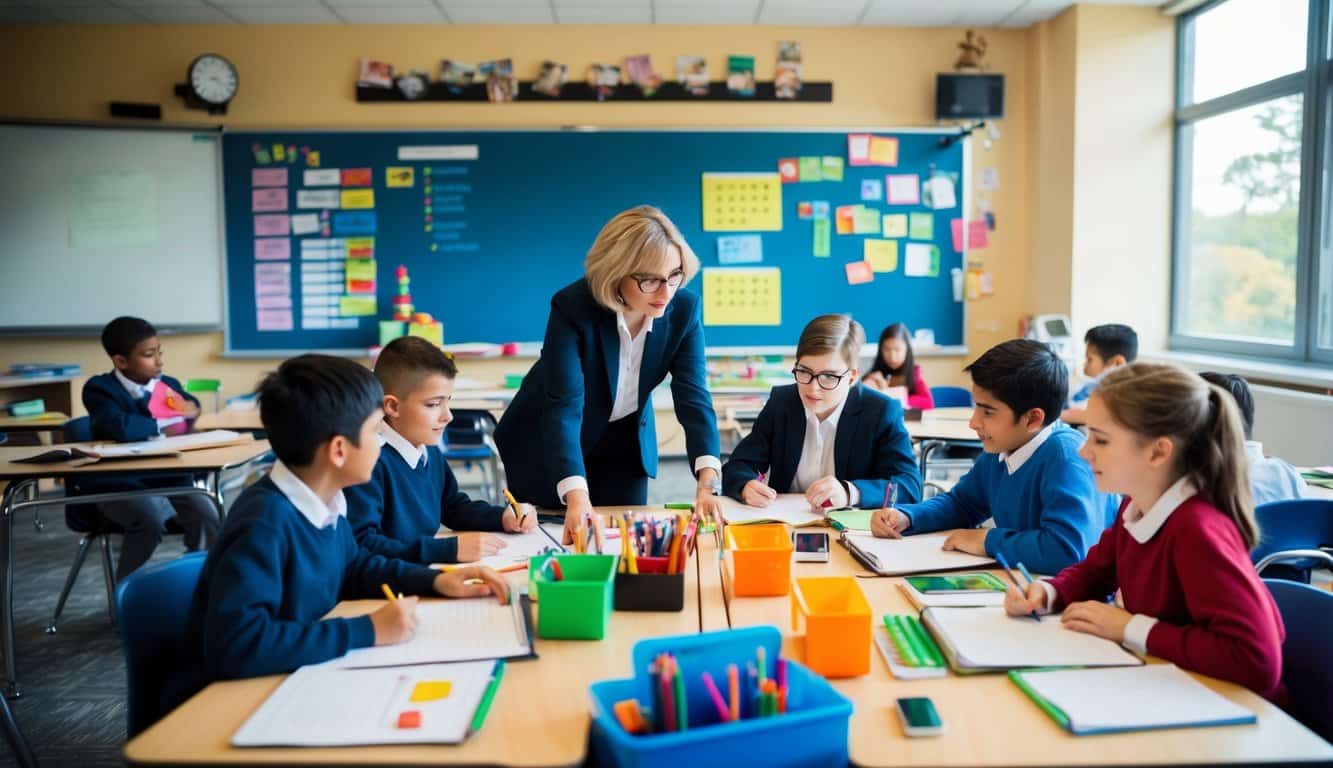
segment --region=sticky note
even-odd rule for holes
[[[883,184],[881,180],[877,179],[863,179],[861,182],[860,200],[878,202],[883,196]]]
[[[402,729],[415,729],[421,727],[421,713],[417,710],[408,710],[400,713],[397,722],[397,728]]]
[[[868,134],[848,134],[848,164],[854,166],[870,165],[870,144],[871,136]]]
[[[869,138],[868,155],[869,163],[874,165],[893,166],[898,165],[898,140],[894,138],[874,136]]]
[[[905,251],[904,275],[911,277],[936,277],[939,273],[939,247],[925,243],[907,243]]]
[[[864,260],[869,263],[873,272],[893,272],[897,270],[898,264],[898,244],[897,240],[873,239],[866,239],[863,243],[863,252]]]
[[[349,211],[332,214],[332,232],[340,236],[347,235],[370,235],[376,233],[377,223],[376,214],[372,211]]]
[[[346,262],[345,275],[349,284],[353,282],[366,282],[373,283],[376,279],[376,261],[372,259],[348,259]]]
[[[252,212],[286,211],[287,207],[287,187],[275,187],[273,188],[261,188],[252,190]]]
[[[256,260],[264,261],[281,260],[289,260],[291,256],[291,240],[286,237],[271,237],[269,238],[255,238],[254,243],[254,255]]]
[[[306,165],[313,168],[319,168],[321,163],[320,152],[317,150],[311,150],[306,156]]]
[[[350,168],[341,170],[341,182],[342,186],[361,186],[368,187],[372,185],[372,174],[370,168]]]
[[[298,190],[297,195],[297,209],[338,209],[341,205],[340,191],[335,189],[327,190]]]
[[[885,214],[882,218],[882,225],[881,227],[882,235],[887,238],[904,238],[908,236],[909,228],[907,214]]]
[[[710,326],[754,325],[773,326],[781,325],[781,270],[775,267],[730,267],[726,268],[704,268],[703,273],[703,323]]]
[[[386,188],[410,188],[414,186],[415,173],[413,167],[400,167],[390,166],[385,168]]]
[[[254,216],[253,230],[254,236],[266,236],[285,235],[289,234],[290,220],[286,214],[263,214]]]
[[[803,220],[809,220],[814,218],[814,211],[812,203],[808,201],[797,202],[797,209],[798,219]]]
[[[377,311],[376,300],[375,296],[341,296],[339,306],[339,314],[344,317],[374,316]]]
[[[703,231],[747,232],[766,231],[779,231],[783,228],[782,178],[776,173],[702,173]]]
[[[799,180],[802,182],[817,182],[822,180],[822,166],[820,157],[799,157]]]
[[[370,209],[374,207],[374,189],[345,189],[341,191],[341,207],[344,209]]]
[[[312,187],[323,186],[338,186],[341,182],[341,173],[339,169],[333,168],[329,169],[319,169],[305,170],[303,173],[303,180],[304,186]]]
[[[831,248],[831,225],[829,219],[826,217],[813,220],[813,241],[812,252],[814,257],[825,258],[830,256]]]
[[[934,238],[933,227],[934,215],[929,213],[911,213],[909,216],[909,237],[914,240],[931,240]]]
[[[271,169],[252,169],[252,187],[286,187],[288,183],[288,173],[286,168],[273,168]]]
[[[919,176],[915,174],[891,174],[886,176],[887,194],[887,203],[893,205],[915,205],[920,203],[920,191]]]
[[[452,681],[442,680],[440,681],[423,681],[416,683],[410,696],[410,702],[436,701],[447,697],[451,694]]]
[[[967,223],[967,239],[966,250],[979,250],[988,247],[988,229],[984,220],[974,220]],[[964,223],[962,219],[952,219],[951,224],[951,229],[953,249],[960,253],[964,251],[963,236],[963,229]]]
[[[260,331],[293,331],[293,313],[289,310],[261,310],[256,312],[256,328]]]
[[[375,242],[374,238],[363,237],[361,238],[349,238],[345,240],[345,259],[374,259]]]
[[[844,176],[844,159],[838,156],[823,156],[821,163],[821,172],[824,181],[842,181]]]
[[[854,209],[853,228],[853,234],[880,234],[881,215],[877,209],[857,205]]]
[[[285,147],[280,143],[274,143],[271,148],[272,156],[274,162],[283,162],[286,158]]]
[[[830,205],[828,201],[816,200],[811,203],[813,211],[813,215],[815,219],[826,219],[829,217]]]
[[[863,260],[850,262],[845,265],[846,278],[849,285],[857,285],[874,281],[874,273],[869,263]]]
[[[858,206],[838,206],[835,211],[836,225],[836,231],[838,235],[852,234],[854,228],[853,223],[854,223],[855,211]]]
[[[757,235],[718,236],[718,264],[727,265],[762,262],[763,258],[762,237]]]
[[[778,161],[778,171],[781,183],[794,183],[800,181],[799,162],[797,158],[783,158]]]
[[[311,234],[318,232],[320,228],[319,219],[317,214],[311,213],[309,214],[297,214],[291,216],[291,220],[292,234],[296,235]]]

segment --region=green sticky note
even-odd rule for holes
[[[933,233],[933,214],[929,213],[911,213],[909,217],[909,235],[910,239],[919,240],[932,240],[934,236]]]
[[[853,217],[853,234],[880,234],[881,215],[878,210],[861,206],[855,206]]]
[[[908,217],[906,214],[885,214],[882,219],[882,235],[887,238],[906,238],[909,232]]]
[[[339,314],[344,317],[373,316],[377,311],[376,300],[375,296],[342,296],[340,299]]]
[[[799,182],[817,182],[823,179],[821,168],[821,161],[819,157],[799,157]]]
[[[831,250],[831,229],[830,220],[826,218],[813,220],[813,255],[816,257],[825,258],[830,256]]]
[[[375,260],[365,259],[348,259],[346,263],[346,270],[345,272],[347,280],[368,281],[374,281],[376,278],[376,264]]]
[[[825,181],[842,181],[844,177],[844,159],[839,156],[822,156],[822,176]]]

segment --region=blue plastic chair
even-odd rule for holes
[[[1316,499],[1281,500],[1260,505],[1254,510],[1260,530],[1260,542],[1251,552],[1252,562],[1257,564],[1272,553],[1294,550],[1316,550],[1333,547],[1333,499]],[[1265,576],[1309,583],[1311,570],[1318,564],[1312,559],[1292,560],[1266,568],[1260,574]]]
[[[499,454],[492,437],[496,427],[495,416],[488,410],[460,409],[453,411],[453,419],[447,427],[441,447],[447,461],[469,467],[476,461],[482,469],[482,492],[492,504],[504,504],[500,490],[503,486],[503,467],[499,458]]]
[[[929,388],[936,408],[954,407],[972,407],[974,403],[970,391],[964,387],[952,386],[938,386]]]
[[[1282,680],[1289,694],[1288,713],[1326,740],[1333,741],[1333,666],[1327,662],[1328,633],[1333,624],[1333,593],[1307,585],[1281,579],[1263,579],[1273,596],[1284,623],[1286,635],[1282,648]]]
[[[180,666],[190,606],[206,559],[206,552],[192,552],[170,561],[146,565],[128,576],[117,588],[116,598],[122,642],[126,660],[128,687],[128,737],[132,738],[166,714],[162,711],[161,694],[174,670]]]

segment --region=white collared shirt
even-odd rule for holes
[[[426,466],[429,454],[425,446],[418,446],[414,445],[394,429],[386,423],[381,423],[377,432],[381,446],[388,445],[396,451],[410,468],[415,469]]]
[[[134,400],[140,400],[150,395],[159,382],[160,378],[153,378],[144,384],[140,384],[129,379],[119,369],[115,369],[113,373],[121,385]],[[156,418],[159,432],[166,427],[186,421],[183,416]]]
[[[821,478],[835,474],[835,461],[834,452],[837,427],[846,402],[845,398],[822,422],[811,409],[805,408],[806,425],[800,458],[789,491],[802,494],[808,487]],[[854,486],[849,484],[849,505],[854,505],[859,502],[859,493]]]
[[[1010,475],[1015,474],[1049,437],[1058,426],[1060,422],[1056,421],[1045,427],[1035,435],[1026,444],[1011,452],[1003,452],[998,456],[1005,464]]]
[[[1264,455],[1262,442],[1247,440],[1245,444],[1245,453],[1248,464],[1250,485],[1254,504],[1258,505],[1282,500],[1302,498],[1306,496],[1306,483],[1298,471],[1292,465],[1277,457],[1268,457]]]
[[[339,519],[347,515],[347,506],[344,494],[340,489],[332,499],[331,505],[326,505],[311,488],[280,461],[276,461],[270,473],[270,478],[274,484],[312,525],[318,529],[335,527]]]

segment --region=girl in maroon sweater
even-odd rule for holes
[[[925,410],[934,408],[933,397],[923,378],[920,368],[915,364],[910,339],[910,333],[906,325],[900,322],[886,327],[880,335],[875,360],[870,370],[862,379],[863,384],[900,400],[905,408]]]
[[[1280,698],[1282,622],[1271,595],[1254,570],[1248,553],[1259,539],[1249,489],[1241,423],[1236,405],[1227,393],[1185,369],[1172,365],[1133,363],[1107,374],[1089,401],[1086,414],[1089,437],[1079,454],[1091,465],[1100,491],[1125,495],[1116,520],[1082,562],[1064,569],[1053,579],[1030,584],[1025,595],[1012,587],[1004,604],[1010,615],[1061,611],[1065,627],[1120,642],[1133,651],[1163,658],[1187,669],[1240,684],[1274,701]],[[1115,605],[1103,602],[1119,589]]]

